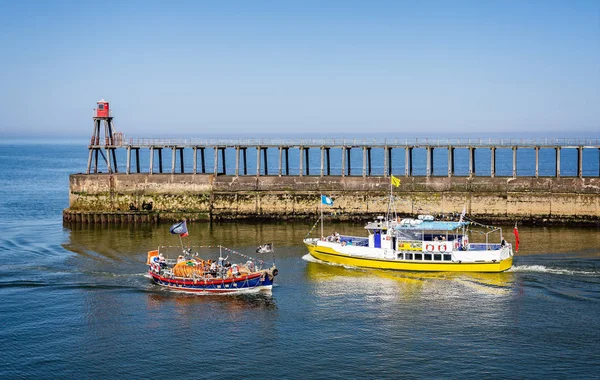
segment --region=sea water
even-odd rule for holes
[[[0,316],[1,378],[343,378],[598,378],[600,358],[600,236],[598,228],[544,227],[519,226],[521,245],[510,271],[496,274],[418,273],[370,270],[323,264],[311,259],[302,241],[315,221],[279,222],[190,223],[188,243],[206,246],[220,244],[269,262],[275,261],[280,271],[272,295],[202,296],[177,293],[152,285],[146,275],[146,252],[163,244],[176,246],[180,241],[168,233],[169,225],[128,225],[124,226],[62,225],[61,210],[68,206],[68,174],[85,171],[87,152],[85,144],[53,145],[0,144],[0,242],[2,263],[0,267]],[[341,231],[362,235],[363,225],[338,223],[326,227],[326,233]],[[275,254],[259,255],[254,252],[257,245],[274,242]],[[216,248],[199,249],[205,255],[219,255]]]

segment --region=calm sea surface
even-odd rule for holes
[[[250,255],[260,243],[275,242],[274,259],[280,270],[272,296],[198,296],[173,293],[152,285],[146,276],[145,253],[161,244],[177,245],[178,240],[168,233],[169,225],[112,227],[90,226],[62,226],[61,210],[68,206],[68,174],[84,171],[88,154],[85,145],[0,145],[0,242],[2,263],[0,269],[0,378],[290,378],[600,378],[600,230],[563,227],[520,227],[521,245],[512,270],[499,274],[426,274],[350,269],[309,261],[301,242],[314,222],[190,224],[190,244],[223,245]],[[335,230],[360,233],[362,225],[335,224]],[[592,175],[598,164],[597,160],[585,170]],[[215,249],[204,251],[216,256]]]

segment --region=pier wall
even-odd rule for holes
[[[391,180],[384,177],[310,176],[231,176],[208,174],[140,174],[74,174],[70,176],[69,208],[63,214],[65,221],[97,222],[168,221],[185,217],[191,220],[280,219],[313,219],[320,214],[320,194],[326,194],[334,198],[334,207],[323,206],[325,214],[340,220],[364,220],[386,212]],[[398,214],[403,215],[460,213],[465,206],[468,215],[478,220],[539,222],[544,223],[563,222],[600,223],[600,178],[448,177],[401,177],[401,186],[393,188]]]

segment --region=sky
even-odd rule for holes
[[[116,129],[129,137],[274,136],[340,137],[358,135],[378,137],[419,136],[516,136],[527,134],[550,137],[567,136],[599,137],[600,133],[600,0],[552,1],[428,1],[257,1],[18,1],[0,0],[0,138],[75,138],[91,136],[93,110],[101,97],[111,102]]]

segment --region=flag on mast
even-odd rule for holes
[[[334,203],[332,198],[328,196],[324,195],[321,195],[321,202],[323,205],[332,206],[333,206]]]
[[[519,240],[519,235],[517,225],[517,223],[515,223],[515,226],[513,232],[515,236],[515,251],[518,252],[520,239]]]
[[[462,212],[460,216],[459,222],[462,222],[464,217],[465,217],[466,213],[466,206],[467,205],[463,206],[463,208]]]
[[[188,236],[188,232],[186,222],[185,220],[183,221],[175,224],[171,226],[170,231],[173,234],[177,234],[181,237],[183,237]]]
[[[391,174],[390,180],[391,178],[391,184],[396,187],[399,187],[401,182],[402,181],[398,178],[392,175]]]

